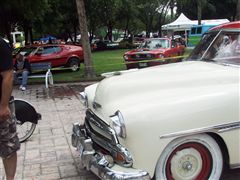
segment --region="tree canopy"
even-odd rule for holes
[[[145,31],[148,37],[150,32],[159,32],[161,35],[161,25],[168,23],[171,19],[170,12],[175,6],[177,10],[175,14],[172,14],[172,18],[176,18],[182,11],[189,19],[215,19],[226,18],[231,21],[239,19],[239,0],[85,0],[85,6],[87,17],[88,28],[90,35],[90,40],[96,35],[112,40],[112,33],[114,29],[119,29],[124,31],[126,37],[130,34],[136,34]],[[17,27],[19,30],[24,32],[26,42],[31,43],[33,40],[49,34],[67,40],[69,37],[72,41],[76,41],[76,35],[80,33],[76,2],[75,0],[16,0],[6,1],[0,0],[1,4],[0,9],[0,35],[5,36],[11,41],[10,34]]]

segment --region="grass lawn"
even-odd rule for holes
[[[126,49],[117,49],[119,50],[115,50],[97,51],[92,53],[93,64],[97,77],[96,79],[91,79],[93,80],[97,80],[101,79],[101,74],[105,72],[117,71],[126,69],[123,58],[123,54],[128,50]],[[73,72],[60,70],[56,70],[52,71],[54,80],[54,82],[68,82],[79,81],[83,81],[88,80],[83,77],[84,73],[84,64],[81,64],[80,70],[77,72]],[[40,79],[29,79],[29,82],[42,82],[45,80],[42,78]]]
[[[110,50],[93,52],[92,54],[93,64],[97,77],[96,79],[90,79],[93,80],[97,80],[101,79],[101,74],[107,72],[123,70],[127,69],[124,63],[123,56],[124,52],[129,51],[126,49],[119,49],[117,50]],[[54,70],[53,72],[54,82],[66,82],[83,81],[90,80],[85,78],[84,77],[84,66],[82,63],[80,69],[78,72],[72,72],[60,70]],[[39,79],[30,79],[29,82],[44,82],[43,78]],[[185,56],[189,55],[192,50],[190,49],[186,49],[184,56],[185,54]]]

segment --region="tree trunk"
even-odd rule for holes
[[[113,27],[112,22],[109,22],[108,28],[108,32],[107,35],[109,40],[112,41],[112,33]]]
[[[236,11],[237,15],[236,13],[235,21],[236,21],[240,20],[240,0],[238,0],[237,2],[237,6],[236,9],[237,7]]]
[[[95,76],[95,72],[94,70],[92,61],[91,56],[91,50],[88,35],[87,23],[85,10],[84,1],[85,0],[76,0],[77,9],[79,22],[81,35],[82,38],[81,38],[84,55],[85,73],[85,77],[90,78],[96,77]]]
[[[173,14],[174,4],[173,0],[171,0],[170,3],[171,17],[171,21],[173,21]]]
[[[29,32],[30,42],[29,40],[30,44],[33,44],[33,36],[32,27],[29,27]]]
[[[202,0],[197,0],[197,11],[198,21],[198,25],[201,25],[202,13]]]
[[[75,24],[73,28],[74,30],[74,41],[76,44],[77,40],[77,26]]]

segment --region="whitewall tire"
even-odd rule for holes
[[[206,134],[200,134],[184,137],[178,138],[169,143],[160,156],[156,166],[155,173],[156,180],[194,180],[199,180],[206,179],[213,180],[220,179],[223,167],[223,158],[221,150],[219,146],[215,140],[210,136]]]

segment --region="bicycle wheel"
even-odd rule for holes
[[[27,140],[33,133],[36,127],[36,124],[35,124],[31,122],[24,122],[23,124],[19,121],[17,119],[17,132],[19,139],[20,143],[21,143]]]
[[[23,142],[30,138],[34,131],[36,127],[38,120],[41,119],[41,115],[40,114],[36,112],[35,108],[29,103],[26,101],[18,99],[16,99],[14,100],[15,108],[15,114],[17,127],[17,131],[20,142]]]

